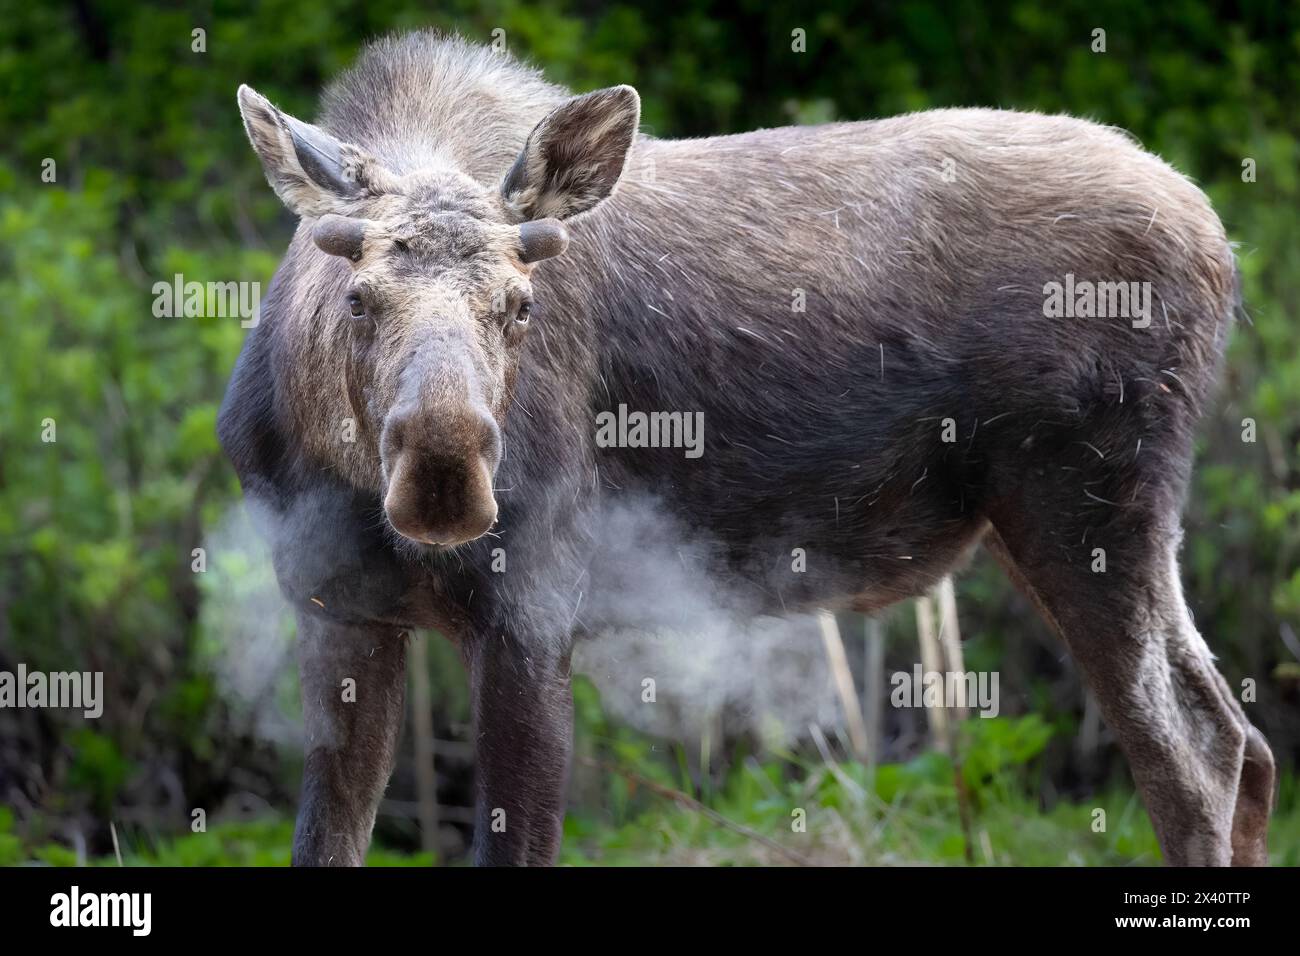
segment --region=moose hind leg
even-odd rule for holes
[[[1070,511],[1060,500],[1026,495],[996,521],[990,547],[1062,636],[1125,753],[1155,829],[1167,863],[1175,865],[1224,865],[1234,862],[1261,862],[1268,799],[1257,795],[1271,786],[1271,758],[1214,666],[1211,653],[1195,627],[1183,599],[1175,556],[1181,532],[1176,518],[1154,515],[1140,504],[1106,513]],[[1247,805],[1238,806],[1239,781],[1251,784]],[[1103,548],[1108,564],[1104,572],[1096,569],[1096,548]]]
[[[1237,866],[1264,866],[1268,865],[1267,832],[1274,796],[1275,774],[1273,755],[1262,733],[1254,726],[1247,726],[1247,739],[1233,822],[1232,841],[1232,865]]]

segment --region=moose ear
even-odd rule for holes
[[[546,218],[565,219],[587,211],[611,194],[620,178],[639,123],[640,99],[634,88],[624,85],[595,91],[566,101],[541,120],[528,137],[525,146],[501,184],[502,199],[509,213],[518,221]]]
[[[343,143],[318,127],[302,122],[274,107],[268,100],[246,85],[241,85],[238,91],[238,102],[249,139],[262,164],[269,183],[288,208],[299,216],[317,216],[345,210],[349,201],[361,195],[378,168],[377,160],[358,147]]]

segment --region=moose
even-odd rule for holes
[[[241,352],[219,415],[218,435],[270,547],[279,588],[295,610],[307,753],[292,859],[297,866],[362,864],[403,722],[406,642],[412,629],[436,629],[456,644],[467,666],[476,752],[474,858],[479,865],[550,865],[559,855],[572,736],[571,655],[575,642],[618,623],[600,590],[638,586],[623,562],[655,528],[608,520],[621,501],[652,501],[663,524],[705,539],[708,572],[746,583],[757,611],[874,610],[925,592],[983,543],[1065,644],[1126,756],[1169,865],[1264,865],[1275,774],[1271,752],[1218,671],[1183,599],[1177,556],[1196,425],[1211,395],[1240,296],[1234,255],[1204,194],[1124,133],[1076,118],[987,109],[942,109],[883,119],[672,141],[640,133],[639,93],[625,85],[575,95],[512,56],[453,36],[421,32],[375,40],[327,91],[315,125],[294,118],[245,85],[237,92],[242,121],[272,189],[300,221]],[[701,454],[642,443],[596,442],[596,421],[621,409],[703,416]],[[1044,290],[1063,286],[1076,290],[1114,284],[1150,289],[1150,315],[1143,321],[1106,309],[1046,310]]]

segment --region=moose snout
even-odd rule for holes
[[[500,456],[501,440],[496,422],[484,411],[468,408],[456,416],[433,416],[426,413],[394,413],[386,424],[380,446],[388,480],[383,504],[388,521],[400,535],[422,543],[450,547],[474,540],[491,529],[499,511],[493,492],[493,479]]]

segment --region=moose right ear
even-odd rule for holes
[[[500,192],[508,213],[516,222],[548,218],[563,220],[592,209],[612,193],[622,173],[639,126],[640,102],[636,89],[625,85],[603,89],[569,99],[543,118],[528,136],[523,149],[501,183]]]
[[[359,147],[341,142],[320,128],[300,121],[274,107],[268,100],[246,85],[241,85],[238,91],[238,102],[249,139],[263,166],[268,182],[289,209],[300,216],[317,216],[348,211],[350,201],[362,195],[381,170],[377,160]]]

